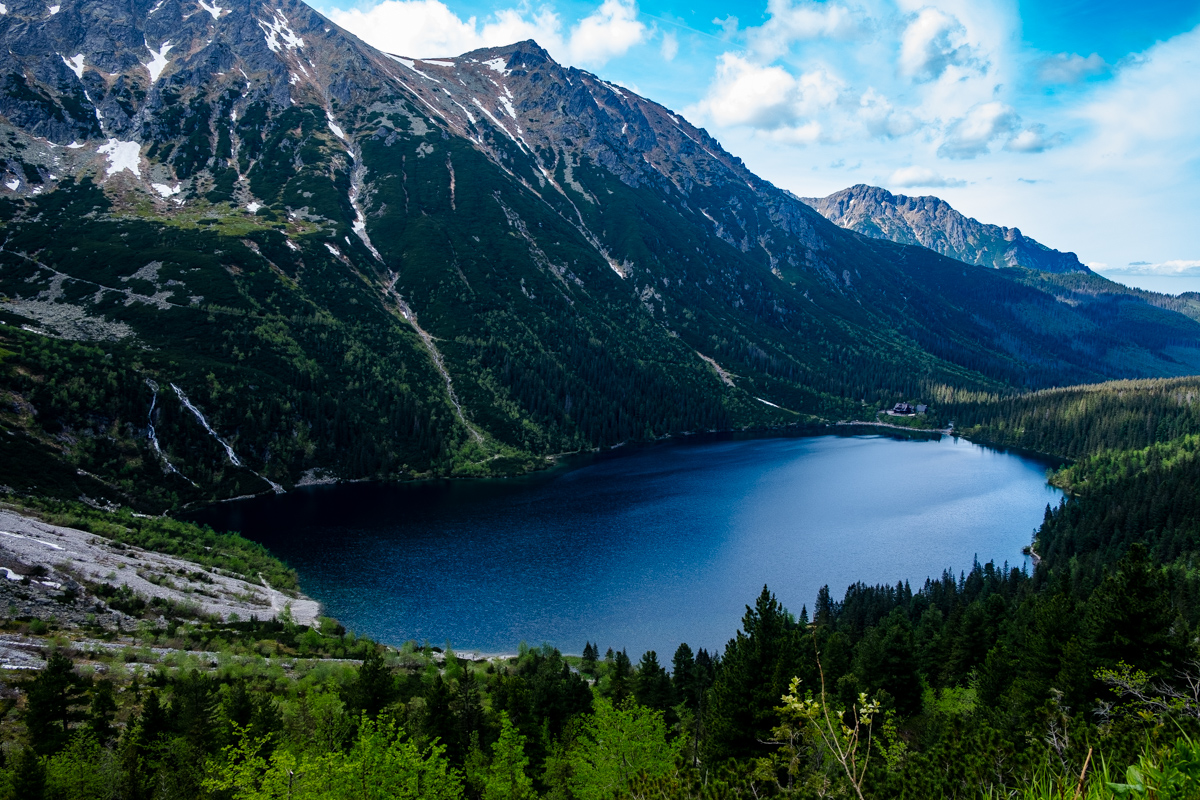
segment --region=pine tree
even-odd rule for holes
[[[422,730],[427,741],[439,740],[444,747],[454,742],[455,730],[453,708],[454,696],[450,684],[442,678],[441,674],[437,674],[425,694],[425,707],[422,717]]]
[[[103,745],[108,743],[116,737],[116,730],[112,723],[117,709],[112,681],[108,679],[101,679],[94,684],[91,694],[91,701],[88,714],[88,728],[95,736],[97,741]]]
[[[59,751],[69,741],[71,725],[87,718],[82,708],[85,696],[86,681],[74,671],[74,665],[67,656],[56,652],[50,656],[44,669],[27,683],[27,700],[23,716],[32,746],[38,754],[49,755]]]
[[[902,609],[897,608],[879,625],[870,629],[855,649],[855,667],[860,689],[874,695],[880,690],[886,691],[893,699],[897,711],[906,717],[920,712],[922,690],[910,623]]]
[[[1069,652],[1064,658],[1063,672],[1078,674],[1078,683],[1086,685],[1093,697],[1103,693],[1103,689],[1095,679],[1088,681],[1098,667],[1114,668],[1122,662],[1161,678],[1174,677],[1187,658],[1186,625],[1177,624],[1162,570],[1151,564],[1141,543],[1135,543],[1117,565],[1116,570],[1102,581],[1087,603],[1080,646],[1073,657]],[[1068,702],[1078,705],[1084,696],[1072,697],[1068,694]]]
[[[705,690],[712,684],[719,661],[720,660],[711,656],[705,648],[700,648],[696,654],[696,665],[697,675],[702,684],[702,688]]]
[[[344,691],[343,701],[352,709],[364,712],[373,719],[388,705],[395,699],[396,693],[395,679],[384,661],[382,653],[372,647],[364,659],[353,682]]]
[[[220,704],[222,714],[234,729],[239,728],[248,728],[252,723],[254,712],[254,701],[244,682],[235,682],[230,685]]]
[[[472,736],[477,736],[483,725],[483,708],[482,689],[473,670],[467,667],[458,682],[457,693],[451,705],[454,716],[454,730],[455,734],[453,742],[445,742],[448,746],[448,752],[453,760],[464,757],[469,750]]]
[[[205,751],[214,740],[216,732],[211,724],[215,705],[216,682],[210,677],[194,669],[174,681],[172,689],[172,700],[168,717],[172,730],[184,736],[192,746]]]
[[[818,625],[826,626],[830,626],[834,623],[836,615],[836,606],[832,598],[828,585],[826,584],[819,589],[814,609],[813,622]]]
[[[162,707],[158,692],[152,690],[148,695],[141,712],[139,728],[141,744],[150,744],[154,742],[161,736],[170,731],[170,724],[166,712]]]
[[[676,700],[683,703],[689,708],[695,711],[699,706],[699,697],[697,677],[697,668],[693,652],[687,643],[681,643],[674,654],[672,661],[672,673],[671,678]]]
[[[623,649],[615,654],[610,675],[608,694],[615,704],[619,704],[632,693],[632,684],[633,671],[632,664],[625,650]]]
[[[658,662],[656,652],[652,650],[644,654],[639,664],[638,669],[633,681],[633,691],[636,703],[656,710],[668,712],[674,704],[674,700],[670,676]]]
[[[706,724],[709,734],[705,747],[709,759],[716,760],[762,754],[759,742],[771,739],[771,730],[777,721],[775,709],[793,677],[806,675],[802,632],[765,585],[753,609],[748,606],[742,622],[742,628],[728,644],[714,683],[709,693]]]

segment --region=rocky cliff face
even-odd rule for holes
[[[121,485],[156,485],[163,506],[296,483],[302,476],[371,477],[508,472],[529,468],[543,455],[686,431],[781,424],[859,414],[864,403],[935,397],[955,386],[990,390],[1189,370],[1200,345],[1200,325],[1180,313],[1099,289],[1050,288],[839,228],[805,203],[754,175],[703,131],[659,104],[553,60],[532,41],[428,61],[373,50],[297,0],[85,0],[48,6],[20,0],[0,7],[0,322],[0,344],[28,360],[0,376],[17,412],[0,411],[0,425],[25,432],[20,459],[67,458],[62,485],[77,485],[81,469]],[[946,241],[979,237],[965,222]],[[61,340],[89,342],[94,349],[73,350]]]
[[[1073,253],[1054,250],[1026,237],[1017,229],[981,223],[958,212],[940,198],[930,196],[912,197],[892,194],[884,189],[860,184],[822,198],[802,198],[805,202],[837,225],[873,237],[904,244],[918,244],[941,254],[967,263],[990,267],[1017,267],[1055,273],[1090,272]]]

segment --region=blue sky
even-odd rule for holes
[[[559,61],[592,71],[676,110],[708,130],[758,174],[802,196],[821,196],[856,183],[870,183],[904,194],[935,194],[982,221],[1014,226],[1051,247],[1078,252],[1081,260],[1119,280],[1176,291],[1200,286],[1200,2],[1081,0],[1054,3],[1016,0],[769,0],[734,3],[711,0],[557,0],[541,3],[524,0],[329,0],[320,9],[367,41],[388,51],[415,57],[451,56],[472,49],[533,37]]]

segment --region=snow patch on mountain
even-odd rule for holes
[[[346,141],[347,139],[345,132],[334,120],[332,116],[327,113],[327,123],[330,130],[341,140]]]
[[[275,8],[274,16],[269,22],[262,20],[257,20],[264,33],[264,37],[268,47],[273,52],[279,52],[285,49],[295,49],[304,47],[304,40],[293,32],[288,20],[281,10]]]
[[[59,55],[64,64],[76,74],[77,78],[82,79],[84,70],[84,64],[85,56],[81,52],[69,60],[64,56]]]
[[[152,84],[159,78],[168,63],[166,55],[172,47],[171,42],[167,41],[161,45],[159,50],[155,51],[146,41],[146,47],[150,52],[152,56],[152,60],[148,63],[144,65],[147,69],[150,75],[150,79]]]
[[[212,5],[207,4],[204,0],[199,0],[199,4],[202,9],[210,14],[214,20],[217,20],[223,12],[229,10],[223,8],[214,2]]]
[[[385,54],[387,57],[403,65],[412,71],[424,78],[431,81],[440,83],[441,81],[416,68],[414,61],[390,54]]]
[[[140,178],[140,153],[141,145],[134,141],[121,141],[111,137],[106,144],[99,147],[96,152],[108,156],[109,165],[106,171],[107,176],[111,176],[125,170],[129,171]]]

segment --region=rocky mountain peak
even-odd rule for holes
[[[483,62],[495,58],[505,58],[505,69],[525,69],[534,68],[553,62],[552,56],[533,39],[529,39],[506,45],[479,49],[465,53],[459,58],[466,59],[472,59]]]
[[[1020,267],[1047,272],[1090,272],[1074,254],[1054,250],[1022,235],[1019,229],[986,224],[964,216],[942,199],[935,196],[912,197],[894,194],[880,187],[859,184],[822,198],[800,198],[839,226],[870,236],[906,244],[917,244],[967,263],[991,267]]]
[[[511,45],[477,50],[458,57],[419,60],[390,56],[408,69],[399,77],[457,132],[489,150],[511,146],[538,162],[540,171],[553,172],[561,158],[570,160],[574,169],[582,157],[613,172],[631,186],[665,181],[686,194],[692,183],[728,179],[763,184],[703,130],[695,127],[679,115],[627,89],[580,70],[558,64],[535,42],[531,40]],[[489,128],[502,133],[507,142],[491,144]]]

